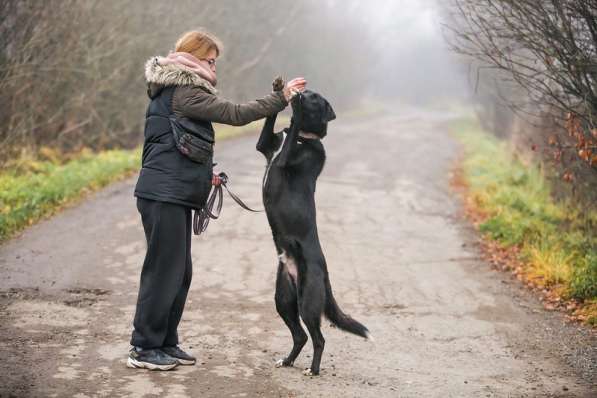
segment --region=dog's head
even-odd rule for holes
[[[305,90],[301,94],[296,96],[293,101],[301,101],[301,109],[301,130],[308,132],[314,133],[322,139],[327,133],[327,123],[336,118],[334,111],[329,103],[324,97],[317,93],[309,90]]]

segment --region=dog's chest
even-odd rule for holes
[[[289,161],[289,165],[284,167],[279,167],[279,157],[286,142],[288,135],[284,134],[275,153],[272,156],[266,167],[262,187],[265,200],[268,198],[275,201],[280,199],[279,195],[289,190],[294,191],[307,192],[314,191],[316,181],[323,168],[325,161],[325,151],[322,144],[319,140],[305,140],[299,139]]]
[[[287,138],[287,134],[283,134],[283,138],[278,148],[267,165],[263,180],[262,188],[265,189],[272,166],[273,165],[280,154],[284,145],[284,143]]]

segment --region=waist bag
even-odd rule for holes
[[[214,138],[213,131],[197,124],[186,118],[178,118],[175,116],[169,116],[174,141],[177,148],[180,152],[191,160],[197,163],[204,164],[208,163],[212,161],[213,154]]]

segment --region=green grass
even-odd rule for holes
[[[464,178],[469,187],[469,198],[473,206],[486,216],[480,227],[481,232],[505,246],[519,246],[527,276],[537,284],[555,289],[566,297],[594,302],[597,298],[597,214],[595,210],[582,209],[570,202],[555,202],[550,193],[550,187],[541,168],[535,164],[525,164],[514,156],[507,144],[482,131],[478,124],[470,120],[461,120],[452,126],[453,131],[464,147],[464,159],[462,165]]]
[[[140,156],[140,150],[112,150],[99,153],[83,152],[74,159],[62,164],[56,161],[49,160],[43,161],[26,161],[2,171],[0,175],[0,241],[7,239],[23,228],[54,212],[63,206],[79,197],[84,193],[98,189],[126,174],[139,168]]]
[[[96,153],[84,151],[67,161],[50,149],[44,147],[35,158],[24,157],[4,167],[0,173],[0,242],[6,240],[27,226],[54,213],[67,204],[77,200],[89,192],[94,191],[139,169],[141,149],[129,150],[113,150]],[[258,121],[241,127],[215,125],[216,137],[218,141],[256,132],[261,128],[262,122]],[[288,117],[280,116],[278,126],[288,124]]]

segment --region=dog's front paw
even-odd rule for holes
[[[275,363],[275,367],[279,368],[280,367],[291,367],[293,366],[293,362],[287,362],[287,360],[285,359],[280,359]]]
[[[319,374],[319,372],[314,372],[310,369],[312,368],[307,368],[301,373],[306,376],[318,376]]]
[[[282,77],[281,76],[277,76],[279,77],[276,77],[272,84],[273,91],[282,91],[284,87],[285,83]]]

